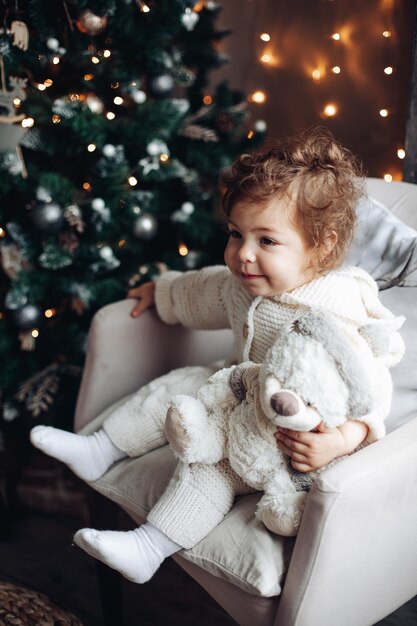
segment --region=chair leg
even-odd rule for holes
[[[97,560],[96,563],[96,569],[104,626],[123,626],[123,606],[122,579],[120,574],[106,565]],[[118,526],[118,507],[114,502],[95,491],[90,489],[89,492],[89,513],[93,528],[102,529],[112,529],[117,530]]]

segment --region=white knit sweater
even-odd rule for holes
[[[357,343],[357,328],[366,324],[391,325],[394,318],[393,314],[383,306],[378,297],[378,286],[368,273],[358,267],[343,267],[321,276],[290,292],[271,297],[251,297],[236,277],[225,266],[212,266],[201,270],[186,272],[168,272],[160,277],[156,284],[156,308],[163,321],[170,324],[180,323],[186,327],[198,329],[212,329],[231,328],[234,335],[234,345],[233,362],[241,362],[249,359],[259,363],[264,359],[278,332],[284,332],[303,311],[313,308],[322,310],[334,315],[334,319],[340,323],[341,330]],[[389,346],[382,358],[387,367],[393,366],[402,358],[404,347],[401,337],[393,328],[389,333]]]

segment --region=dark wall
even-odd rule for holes
[[[259,89],[268,94],[265,104],[250,104],[254,118],[267,121],[269,138],[292,133],[301,128],[323,123],[332,130],[340,141],[352,149],[363,161],[369,175],[380,176],[389,173],[396,179],[402,179],[403,161],[397,157],[397,149],[404,148],[410,84],[414,0],[223,0],[221,25],[232,29],[232,35],[224,40],[224,50],[231,58],[230,64],[215,74],[214,80],[227,76],[234,87],[240,88],[249,94]],[[338,112],[334,117],[321,118],[325,105],[331,102],[337,104]],[[270,53],[274,61],[267,65],[258,60],[263,53]],[[313,80],[311,72],[319,67],[323,74],[320,80]],[[258,36],[264,32],[270,33],[271,43],[263,43]],[[341,33],[341,39],[336,41],[330,37],[335,32]],[[389,115],[384,118],[378,113],[382,109],[388,109]],[[338,65],[342,71],[337,75],[330,70]],[[383,73],[387,66],[394,68],[392,74]],[[383,31],[390,31],[392,37],[383,37]]]

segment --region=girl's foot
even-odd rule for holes
[[[30,433],[30,439],[33,445],[49,455],[67,464],[74,473],[82,479],[88,481],[94,481],[101,477],[109,468],[115,462],[127,455],[114,445],[103,429],[91,435],[85,436],[72,433],[52,427],[40,425],[33,428]]]
[[[129,580],[136,583],[143,583],[148,581],[158,569],[164,559],[182,548],[149,522],[134,530],[125,532],[119,531],[99,531],[88,528],[79,530],[74,537],[75,543],[90,555],[116,570]]]

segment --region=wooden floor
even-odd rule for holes
[[[72,536],[79,526],[79,519],[60,514],[44,513],[30,509],[23,511],[14,523],[11,537],[0,539],[0,580],[17,584],[46,594],[52,601],[76,615],[85,626],[102,626],[101,611],[95,575],[94,561],[81,550],[72,544]],[[209,596],[169,558],[152,580],[143,587],[123,580],[125,612],[124,626],[232,626],[236,623],[224,613]],[[417,626],[417,597],[378,624],[378,626]],[[123,626],[121,621],[114,626]]]

